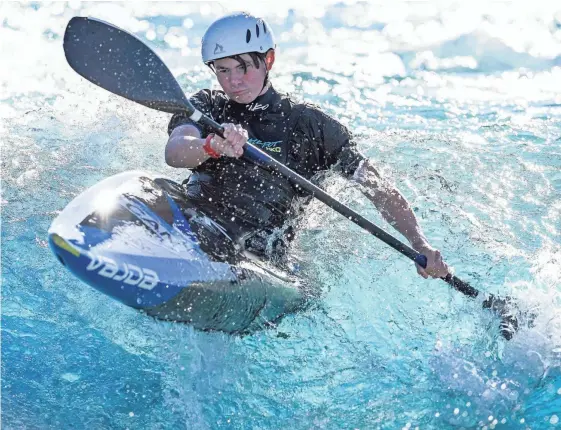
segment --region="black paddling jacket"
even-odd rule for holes
[[[287,96],[270,89],[248,105],[237,103],[229,99],[223,91],[200,90],[190,98],[191,103],[199,110],[219,123],[241,124],[248,133],[248,141],[309,180],[317,172],[329,169],[333,166],[346,175],[352,175],[363,157],[358,151],[347,128],[312,105],[306,104],[297,104]],[[302,195],[302,190],[296,189],[288,179],[263,167],[259,167],[243,158],[222,157],[217,159],[210,158],[192,170],[192,174],[185,183],[187,195],[203,210],[223,225],[237,238],[245,238],[256,232],[271,231],[282,226],[290,216],[293,198]],[[167,129],[169,134],[179,125],[190,124],[198,128],[203,138],[213,131],[193,121],[183,114],[174,114]]]

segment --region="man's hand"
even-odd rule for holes
[[[418,244],[413,244],[413,248],[418,252],[426,257],[427,257],[427,267],[423,268],[416,263],[417,272],[426,280],[429,276],[435,278],[444,278],[450,271],[448,265],[443,261],[439,250],[432,248],[426,241]]]
[[[227,123],[222,125],[224,128],[224,139],[217,135],[215,135],[211,143],[211,147],[220,154],[225,156],[237,158],[243,155],[243,147],[246,143],[248,138],[248,132],[240,125]]]

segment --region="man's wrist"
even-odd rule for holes
[[[210,133],[206,138],[202,148],[203,148],[204,152],[212,158],[220,158],[221,154],[216,151],[211,145],[214,137],[214,133]]]
[[[413,237],[408,239],[412,247],[416,250],[428,247],[430,247],[430,246],[426,238],[421,234],[417,234]]]

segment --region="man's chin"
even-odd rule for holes
[[[247,92],[239,95],[232,95],[231,94],[230,99],[240,104],[248,104],[254,101],[256,97],[251,93]]]

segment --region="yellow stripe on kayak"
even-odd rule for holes
[[[75,248],[61,237],[55,234],[53,234],[53,242],[59,247],[67,251],[73,255],[79,258],[80,254],[79,250]]]

